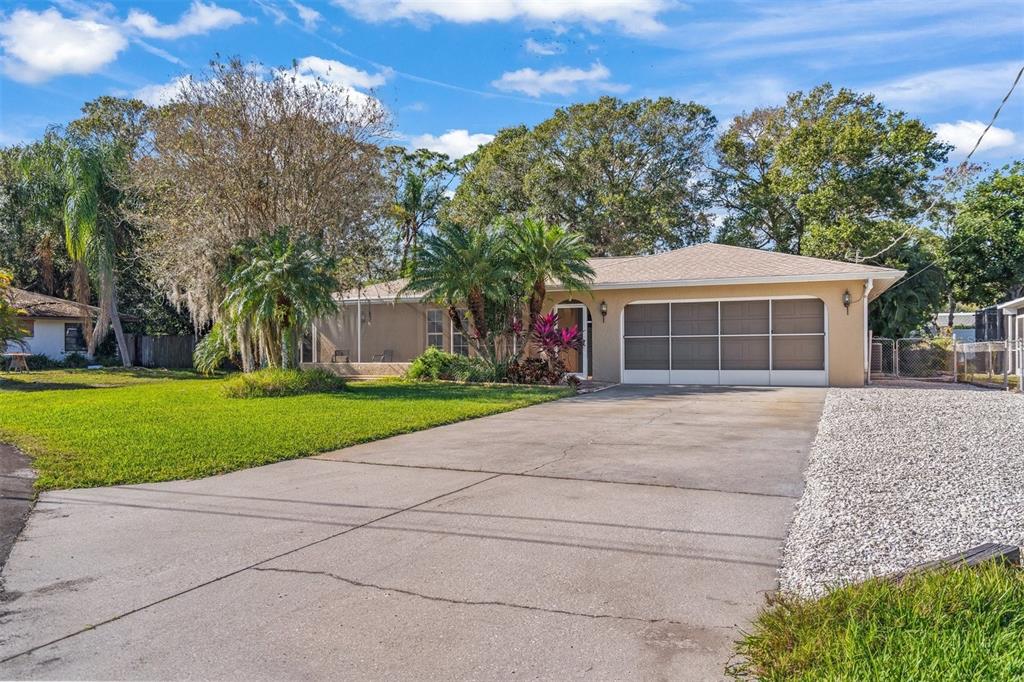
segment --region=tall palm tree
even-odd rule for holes
[[[90,270],[98,282],[99,315],[88,341],[88,352],[92,355],[111,327],[115,334],[122,363],[127,368],[131,362],[118,310],[117,299],[116,267],[118,232],[122,227],[122,218],[119,211],[120,191],[110,177],[119,159],[118,145],[65,140],[64,144],[61,171],[66,194],[63,213],[66,243],[69,256],[76,262],[76,288],[83,289],[88,285],[80,281]]]
[[[528,218],[505,228],[515,269],[524,282],[527,290],[529,318],[528,329],[532,330],[542,311],[548,282],[557,282],[569,290],[587,291],[595,273],[588,261],[588,250],[581,234],[568,232],[564,227]]]
[[[264,361],[271,367],[298,367],[299,349],[302,330],[312,320],[335,312],[338,306],[333,294],[338,290],[337,261],[326,254],[317,240],[303,236],[290,236],[285,226],[262,238],[244,243],[236,251],[238,265],[227,279],[227,292],[223,305],[226,317],[236,329],[253,330],[257,333]]]
[[[30,215],[39,223],[55,226],[61,224],[67,251],[73,263],[72,281],[75,298],[85,311],[91,297],[90,276],[98,286],[99,315],[94,326],[88,313],[83,314],[83,324],[88,340],[88,351],[91,355],[112,327],[115,333],[122,362],[127,368],[131,363],[118,311],[116,271],[118,245],[125,227],[122,209],[124,195],[118,185],[126,170],[129,154],[122,144],[112,141],[91,140],[77,136],[64,134],[55,129],[47,132],[42,140],[22,150],[19,163],[22,176],[30,186],[28,205]],[[43,267],[44,287],[51,289],[53,245],[47,236],[39,243],[38,251]]]
[[[496,350],[491,325],[495,320],[495,312],[510,297],[510,286],[514,273],[504,237],[500,232],[470,228],[459,225],[448,225],[422,238],[416,257],[413,271],[404,290],[423,294],[423,300],[445,306],[455,328],[464,332],[480,356],[492,363],[496,362]],[[464,304],[468,311],[472,330],[465,330],[457,308]]]

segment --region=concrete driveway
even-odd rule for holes
[[[4,569],[6,593],[0,607],[0,678],[476,678],[720,679],[738,633],[776,583],[777,561],[823,403],[824,389],[619,387],[602,392],[204,480],[44,493]]]

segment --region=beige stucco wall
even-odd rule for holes
[[[596,381],[620,382],[621,354],[621,324],[623,308],[629,303],[645,301],[753,298],[779,296],[811,296],[819,298],[824,302],[827,312],[828,362],[829,384],[833,386],[860,386],[864,384],[864,281],[848,281],[844,282],[814,282],[747,285],[680,287],[640,289],[601,290],[585,293],[574,293],[571,298],[587,305],[593,324],[593,366],[590,371]],[[546,309],[571,297],[564,292],[552,292],[546,302]],[[852,302],[848,315],[841,301],[845,291],[850,291]],[[608,309],[607,317],[602,320],[599,310],[601,300],[607,303]]]
[[[750,298],[781,296],[812,296],[823,300],[827,311],[828,367],[829,384],[833,386],[860,386],[864,384],[864,282],[860,280],[838,282],[815,282],[744,285],[605,290],[569,295],[563,292],[553,292],[547,297],[546,308],[571,298],[587,305],[593,324],[593,366],[590,372],[597,381],[620,382],[621,354],[621,324],[623,308],[630,303],[644,301]],[[374,354],[391,348],[394,362],[407,362],[419,355],[426,347],[426,305],[419,303],[362,303],[363,318],[362,361],[369,362]],[[355,328],[356,304],[348,303],[335,317],[317,322],[320,362],[330,362],[334,349],[348,349],[351,361],[357,361]],[[451,350],[451,321],[444,315],[444,350]],[[850,291],[852,302],[848,314],[842,304],[842,295]],[[603,321],[598,310],[601,300],[609,306],[607,316]]]

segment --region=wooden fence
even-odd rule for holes
[[[132,365],[146,367],[173,368],[192,368],[192,356],[196,343],[195,337],[190,335],[162,335],[156,336],[128,334],[126,340],[131,358]]]

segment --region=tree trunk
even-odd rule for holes
[[[83,313],[82,324],[83,322],[83,335],[87,338],[91,338],[93,333],[93,325],[91,314],[86,307],[89,305],[90,294],[89,279],[84,263],[80,261],[74,261],[73,266],[73,291],[76,302],[82,307]]]
[[[951,289],[948,295],[948,303],[949,307],[948,316],[948,327],[952,330],[954,326],[955,318],[955,313],[956,303],[954,294]]]
[[[236,334],[242,365],[243,372],[248,373],[253,371],[254,361],[251,340],[248,328],[244,323],[240,323],[237,328]]]
[[[132,366],[132,358],[130,357],[118,310],[116,292],[116,282],[112,273],[111,275],[111,289],[109,301],[110,313],[109,311],[110,321],[114,331],[123,367],[128,368]]]

